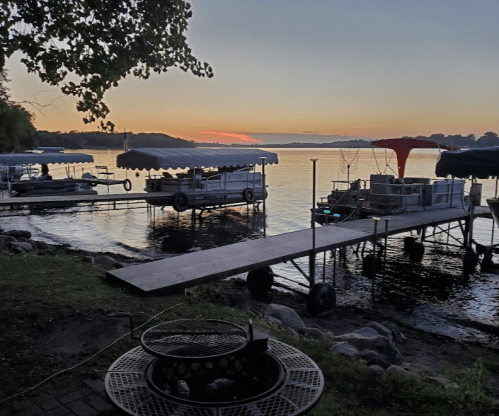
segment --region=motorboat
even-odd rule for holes
[[[397,154],[398,176],[388,174],[371,174],[369,180],[341,181],[333,181],[333,188],[330,194],[319,201],[315,213],[316,221],[322,224],[346,219],[397,214],[401,213],[461,206],[464,202],[464,180],[454,178],[437,180],[418,177],[405,177],[405,167],[410,151],[416,148],[438,148],[452,151],[453,147],[440,145],[433,141],[403,138],[401,139],[390,139],[373,141],[372,145],[391,149]]]
[[[147,170],[148,174],[145,183],[145,191],[151,194],[158,193],[158,198],[147,200],[151,204],[163,207],[171,206],[178,212],[182,212],[188,209],[197,209],[204,210],[210,208],[236,204],[258,204],[267,197],[264,168],[265,165],[278,163],[278,158],[276,153],[254,149],[220,148],[142,148],[130,150],[117,156],[117,167],[128,169]],[[262,172],[256,172],[255,167],[262,164]],[[163,171],[157,174],[151,174],[151,170]],[[179,173],[172,172],[178,169],[182,169]]]

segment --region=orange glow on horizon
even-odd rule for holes
[[[259,144],[264,143],[261,141],[254,138],[249,135],[244,134],[223,132],[209,131],[198,131],[197,134],[203,134],[219,136],[219,140],[215,140],[210,137],[193,139],[194,141],[201,142],[212,142],[216,141],[224,143],[252,143]]]

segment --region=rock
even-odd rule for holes
[[[95,260],[94,257],[90,256],[84,256],[83,258],[82,256],[82,261],[85,262],[92,264],[95,264]]]
[[[42,250],[44,251],[48,249],[49,247],[49,246],[46,242],[42,241],[36,241],[35,239],[35,243],[36,245],[38,250]]]
[[[298,341],[299,341],[300,337],[299,335],[294,329],[290,328],[286,328],[282,330],[284,332],[292,337],[293,340]]]
[[[400,364],[402,361],[402,355],[392,342],[391,342],[385,337],[380,335],[368,337],[369,336],[364,336],[358,333],[349,333],[335,338],[339,341],[344,341],[348,342],[354,346],[360,351],[367,350],[373,350],[385,356],[389,363],[396,364]]]
[[[94,257],[95,264],[101,264],[114,265],[116,262],[112,257],[103,255],[104,256],[100,256]]]
[[[308,328],[304,327],[302,328],[298,328],[297,332],[305,338],[320,339],[325,338],[326,334],[316,328]]]
[[[436,384],[440,384],[441,385],[447,389],[451,388],[454,389],[458,389],[460,386],[458,384],[447,379],[442,377],[427,377],[428,380],[431,380],[435,382]]]
[[[283,305],[275,304],[269,304],[265,311],[265,315],[271,316],[276,318],[280,320],[284,326],[289,327],[293,329],[303,328],[305,326],[303,322],[296,312],[293,309]]]
[[[393,341],[393,338],[392,331],[385,326],[379,323],[375,322],[370,322],[366,325],[371,328],[372,328],[377,331],[380,335],[384,336],[390,340],[388,341]]]
[[[394,340],[398,341],[399,340],[403,340],[406,338],[405,337],[402,333],[398,325],[390,321],[385,321],[381,324],[390,330],[393,336]]]
[[[338,354],[352,358],[356,359],[359,358],[359,351],[352,345],[345,341],[341,341],[343,342],[338,342],[333,345],[333,350]]]
[[[10,243],[17,242],[17,240],[15,237],[6,235],[0,235],[0,247],[4,247],[8,245]]]
[[[27,231],[17,230],[11,230],[7,231],[4,231],[3,233],[4,235],[8,235],[16,238],[17,240],[17,237],[21,237],[30,239],[31,237],[31,233]]]
[[[410,374],[410,373],[401,367],[396,365],[392,365],[386,369],[386,374],[392,374],[396,373],[401,374],[406,374],[406,375]]]
[[[372,328],[369,328],[366,327],[353,331],[353,333],[358,334],[365,337],[373,337],[381,335],[379,332]]]
[[[29,243],[32,247],[33,251],[37,251],[38,249],[38,248],[35,241],[28,238],[20,237],[19,237],[16,239],[20,242],[22,242]]]
[[[283,326],[283,325],[282,321],[272,316],[265,316],[264,319],[271,324],[275,324],[279,327]]]
[[[375,351],[371,350],[364,350],[359,353],[359,357],[367,362],[368,366],[372,366],[374,365],[382,367],[384,369],[390,368],[390,364],[384,356]]]
[[[385,371],[381,366],[377,365],[369,365],[368,368],[368,370],[376,376],[380,377],[384,376],[386,372]]]
[[[117,269],[125,267],[125,264],[120,262],[115,262],[114,265],[115,268]]]
[[[11,248],[14,252],[19,253],[25,252],[29,252],[33,251],[33,248],[31,244],[26,242],[11,242],[13,243],[9,243],[9,248]]]

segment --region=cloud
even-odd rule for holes
[[[212,136],[211,138],[205,140],[211,142],[228,143],[243,143],[248,144],[253,143],[257,144],[259,143],[263,143],[263,141],[257,139],[247,134],[234,133],[226,132],[199,131],[198,130],[197,134],[204,134],[218,136],[215,140]],[[198,141],[205,141],[204,139],[198,139]]]

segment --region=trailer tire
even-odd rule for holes
[[[247,287],[252,296],[258,297],[265,296],[270,290],[273,284],[274,276],[271,268],[268,266],[266,267],[252,270],[248,272],[247,279]]]
[[[307,307],[308,311],[311,316],[316,316],[325,313],[329,312],[335,307],[336,303],[336,292],[334,288],[330,284],[324,283],[316,283],[312,288],[309,293],[307,301]]]
[[[244,201],[247,203],[253,203],[255,200],[255,193],[252,188],[248,188],[244,189],[242,194],[243,196]]]
[[[184,193],[180,192],[176,192],[172,197],[172,205],[174,209],[178,212],[184,212],[189,206],[189,200],[188,196]]]
[[[130,180],[129,179],[125,179],[123,183],[124,190],[128,192],[129,191],[132,189],[132,184]]]

